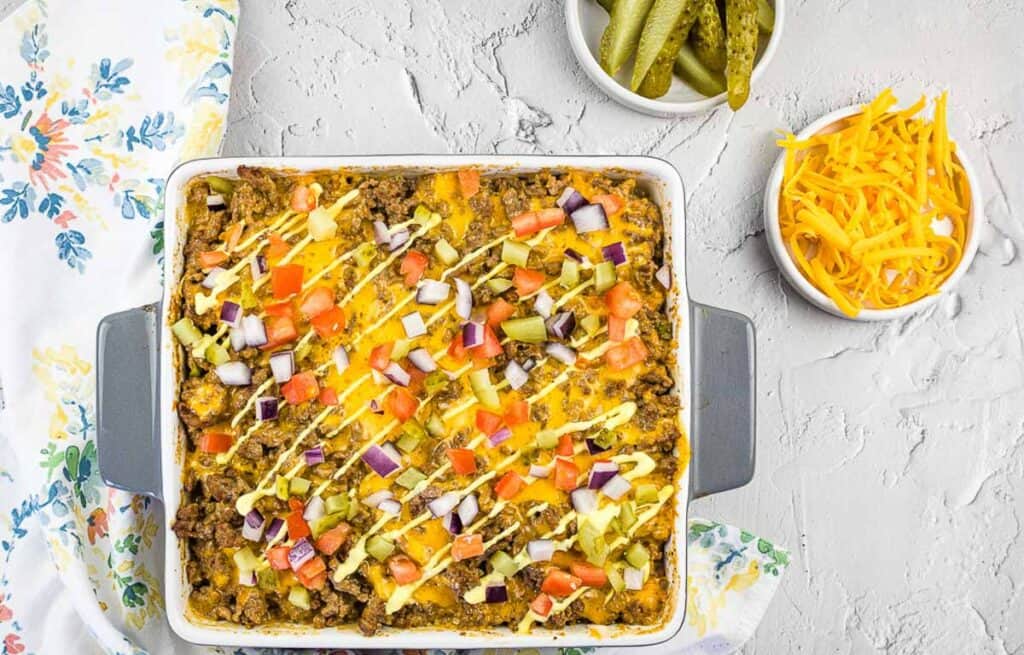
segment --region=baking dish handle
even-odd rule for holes
[[[756,374],[754,326],[749,318],[737,313],[698,303],[691,303],[692,403],[692,434],[691,497],[698,498],[743,486],[753,478],[755,458],[755,402]]]
[[[108,486],[160,498],[160,435],[158,411],[159,372],[159,304],[154,304],[109,315],[100,320],[97,330],[97,432],[98,460],[101,477]]]

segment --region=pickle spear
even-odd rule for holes
[[[715,0],[701,0],[698,10],[696,22],[690,35],[690,41],[693,51],[703,65],[710,70],[721,72],[725,70],[726,62],[725,32]]]
[[[729,105],[734,111],[739,109],[746,101],[749,95],[751,78],[758,41],[757,14],[757,0],[726,0],[726,48],[727,54],[726,77]]]
[[[765,34],[769,34],[773,31],[775,18],[774,10],[771,4],[766,0],[758,0],[758,10],[757,19],[759,31]],[[610,2],[615,0],[604,0]]]
[[[645,20],[654,0],[615,0],[610,16],[609,22],[602,36],[599,52],[599,58],[602,68],[610,75],[614,75],[636,51]]]
[[[710,70],[703,65],[689,44],[684,44],[678,53],[674,67],[677,74],[690,86],[700,93],[708,97],[717,95],[726,91],[725,77],[719,72]]]
[[[640,38],[630,84],[630,89],[636,92],[656,62],[662,67],[666,67],[670,77],[672,64],[678,51],[690,30],[696,18],[698,0],[655,0],[646,20]],[[657,71],[655,83],[661,85],[660,77],[664,71]]]
[[[671,86],[673,64],[680,49],[684,44],[688,33],[680,29],[676,29],[665,43],[636,91],[642,96],[649,98],[657,98],[666,94]]]

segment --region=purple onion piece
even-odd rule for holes
[[[421,304],[430,305],[436,305],[444,301],[448,298],[450,291],[450,285],[446,283],[424,278],[421,282],[417,290],[416,301]]]
[[[244,333],[246,345],[252,347],[259,347],[267,344],[268,340],[263,322],[258,316],[252,315],[242,317],[242,329]]]
[[[416,311],[402,317],[401,322],[405,331],[407,338],[412,339],[423,335],[427,333],[427,329],[420,312]]]
[[[395,362],[390,362],[382,373],[388,380],[395,384],[406,388],[411,382],[411,376],[407,371]]]
[[[534,308],[537,313],[545,319],[550,318],[554,304],[554,300],[546,290],[541,290],[537,295],[534,304]]]
[[[206,205],[209,211],[220,211],[226,209],[227,205],[224,198],[221,194],[211,194],[206,196]]]
[[[373,222],[373,230],[375,243],[379,246],[386,246],[390,244],[391,240],[390,232],[387,226],[383,221],[378,220]]]
[[[363,503],[372,508],[377,508],[381,502],[393,498],[393,494],[390,490],[384,489],[371,494],[362,500]]]
[[[230,328],[229,337],[232,348],[235,352],[239,352],[246,347],[245,331],[238,327]]]
[[[391,234],[388,249],[393,252],[399,249],[407,243],[411,237],[409,230],[405,229],[401,229]]]
[[[471,493],[461,500],[457,510],[457,515],[461,521],[462,525],[467,526],[471,525],[473,520],[479,514],[479,505],[476,494]]]
[[[607,451],[609,449],[601,447],[594,439],[587,439],[585,440],[589,455],[592,455]]]
[[[398,500],[392,499],[387,499],[382,501],[377,505],[377,509],[387,514],[394,516],[401,514],[401,504]]]
[[[221,307],[220,318],[221,322],[225,323],[233,327],[238,327],[240,323],[243,314],[240,305],[231,301],[224,301]]]
[[[290,350],[284,350],[273,353],[269,358],[269,362],[275,381],[279,384],[283,384],[289,381],[294,374],[295,368],[295,363],[294,352]]]
[[[512,436],[512,431],[507,427],[503,427],[496,432],[488,436],[488,439],[492,447],[495,447],[507,440]]]
[[[642,570],[632,567],[625,567],[623,571],[623,577],[626,589],[632,591],[638,591],[643,588],[644,580],[644,574]]]
[[[238,571],[238,584],[241,586],[246,586],[251,587],[257,585],[257,579],[255,571],[248,571],[240,569]]]
[[[256,419],[260,421],[266,421],[276,419],[279,414],[278,400],[275,397],[268,396],[258,398],[255,403],[254,411]]]
[[[574,311],[568,310],[557,313],[546,322],[547,331],[553,336],[560,339],[568,339],[577,326]]]
[[[268,542],[274,540],[277,536],[285,527],[284,521],[280,518],[275,518],[271,520],[269,526],[265,532],[265,536]]]
[[[333,353],[333,359],[338,375],[342,374],[350,366],[350,359],[347,351],[344,346],[338,346]]]
[[[260,541],[263,535],[266,523],[261,513],[257,510],[253,508],[245,517],[242,529],[242,537],[248,540],[256,542]]]
[[[580,488],[575,490],[571,494],[571,500],[575,511],[579,514],[587,514],[593,511],[597,508],[597,492],[588,488]]]
[[[529,379],[529,375],[519,363],[514,360],[509,360],[504,372],[504,376],[511,389],[517,390],[524,386]]]
[[[573,188],[568,185],[562,193],[556,202],[557,206],[563,209],[567,213],[571,213],[588,203],[585,197]]]
[[[456,536],[462,532],[464,525],[458,513],[454,512],[450,512],[442,517],[442,524],[449,533]]]
[[[563,344],[555,342],[549,342],[545,348],[545,352],[552,357],[563,364],[570,365],[574,364],[577,358],[577,352]]]
[[[547,478],[550,474],[551,470],[551,466],[544,466],[537,464],[532,464],[529,469],[529,475],[535,478],[542,479]]]
[[[428,503],[428,508],[435,518],[444,516],[456,509],[459,504],[460,500],[458,493],[454,492],[448,492]]]
[[[220,365],[216,367],[215,372],[222,383],[229,386],[248,386],[251,382],[251,371],[247,365],[242,362],[236,361],[232,361]]]
[[[250,262],[250,272],[254,281],[260,279],[269,272],[269,265],[266,256],[262,254],[257,254]]]
[[[528,542],[527,547],[527,551],[532,561],[536,562],[541,561],[551,561],[554,551],[554,542],[549,539],[539,539]]]
[[[370,412],[378,415],[383,414],[383,409],[380,404],[376,399],[371,399],[368,405]]]
[[[663,265],[655,274],[655,277],[660,284],[667,290],[671,288],[672,278],[671,271],[667,265]]]
[[[304,508],[303,517],[307,522],[311,522],[323,517],[326,513],[324,500],[318,495],[316,495],[311,497]]]
[[[312,466],[325,462],[325,456],[323,447],[319,446],[306,450],[304,454],[305,461],[307,466]]]
[[[314,547],[307,538],[303,537],[295,542],[288,553],[289,563],[293,571],[298,571],[300,567],[314,557]]]
[[[606,462],[600,461],[594,463],[589,472],[588,479],[588,488],[596,490],[601,488],[619,472],[619,466],[613,462]]]
[[[202,286],[208,289],[212,289],[215,287],[220,276],[226,272],[226,270],[218,266],[214,266],[208,273],[202,282]]]
[[[463,347],[468,349],[482,345],[484,341],[484,327],[481,323],[468,322],[463,325],[462,334],[462,343]]]
[[[472,288],[469,284],[459,278],[455,278],[456,293],[455,306],[456,314],[464,320],[469,320],[472,314],[473,304]]]
[[[570,215],[577,233],[582,234],[608,229],[609,225],[607,217],[603,207],[599,204],[589,204],[581,207],[570,213]]]
[[[502,603],[508,601],[508,595],[507,586],[503,583],[496,584],[488,584],[485,588],[485,603]]]
[[[627,257],[624,245],[620,242],[615,242],[602,248],[602,254],[605,260],[614,263],[616,267],[627,263]]]
[[[423,348],[416,348],[407,355],[409,360],[419,371],[426,373],[430,373],[437,370],[438,366],[429,351]]]
[[[613,500],[618,500],[631,490],[631,484],[627,479],[620,475],[616,474],[601,487],[601,491],[604,495]]]
[[[387,477],[392,474],[400,468],[400,458],[393,457],[381,447],[377,445],[372,445],[360,458],[376,473],[382,477]]]
[[[529,372],[536,366],[536,361],[532,358],[528,358],[523,362],[522,367],[524,371]]]
[[[578,263],[583,264],[588,263],[589,259],[584,255],[572,248],[566,248],[564,252],[565,256],[570,259]]]

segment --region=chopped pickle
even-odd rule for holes
[[[264,566],[256,570],[257,580],[257,584],[260,589],[266,591],[275,591],[278,585],[278,576],[276,571],[268,566]]]
[[[401,436],[397,441],[396,444],[399,450],[408,454],[416,450],[420,442],[419,438],[413,435],[406,433]]]
[[[410,467],[404,471],[395,481],[399,485],[410,490],[417,486],[419,483],[426,479],[426,475],[414,467]]]
[[[637,519],[632,503],[626,502],[621,505],[618,520],[623,531],[627,531],[635,524]]]
[[[501,328],[509,338],[518,341],[528,343],[542,343],[547,340],[547,329],[543,317],[536,315],[528,317],[506,320],[501,322]]]
[[[489,561],[494,571],[507,577],[511,577],[515,575],[518,569],[512,557],[504,551],[498,551],[492,555]]]
[[[184,317],[172,325],[172,332],[182,345],[189,346],[199,340],[202,336],[201,332],[197,329],[190,318]]]
[[[344,494],[337,494],[327,497],[325,500],[325,510],[327,514],[343,513],[347,513],[349,502],[348,497]]]
[[[550,449],[556,447],[559,442],[559,437],[555,432],[548,430],[541,430],[536,433],[535,437],[535,441],[538,447],[542,449]]]
[[[310,523],[310,529],[315,540],[317,538],[325,532],[335,527],[342,522],[345,517],[341,512],[328,514],[315,520]]]
[[[635,498],[638,503],[643,504],[650,504],[658,501],[658,488],[653,484],[645,483],[637,486],[635,492]]]
[[[258,568],[260,563],[258,559],[250,548],[247,546],[240,549],[234,553],[233,558],[236,565],[240,570],[247,571],[254,571]]]
[[[458,261],[459,255],[455,249],[446,239],[442,238],[435,243],[435,251],[439,258],[447,265],[451,265]]]
[[[614,263],[609,261],[599,263],[595,267],[595,284],[596,290],[600,293],[609,289],[614,286],[617,280],[617,276]]]
[[[431,414],[427,420],[425,426],[427,433],[434,438],[440,438],[444,436],[446,431],[445,426],[441,418],[435,414]]]
[[[502,245],[501,260],[511,265],[527,268],[529,256],[531,251],[530,246],[519,241],[507,240]]]
[[[620,593],[625,590],[625,582],[622,576],[620,568],[618,565],[612,565],[607,568],[606,572],[610,583],[613,589],[616,593]]]
[[[368,267],[376,256],[378,251],[374,244],[365,242],[358,246],[354,254],[354,258],[359,266],[364,267]]]
[[[287,500],[289,497],[289,480],[283,476],[278,475],[275,481],[275,494],[278,499],[283,500]]]
[[[594,443],[604,449],[609,449],[613,447],[617,441],[615,433],[607,429],[602,429],[593,439]]]
[[[225,347],[216,342],[213,342],[206,348],[205,357],[207,361],[214,365],[218,365],[226,363],[230,360],[230,355]]]
[[[571,259],[567,259],[563,261],[559,283],[563,288],[570,289],[576,286],[579,282],[579,264]]]
[[[448,374],[441,370],[435,370],[427,375],[424,380],[424,387],[429,395],[433,395],[447,387],[450,382]]]
[[[640,543],[632,543],[625,553],[625,557],[629,564],[635,568],[642,568],[647,564],[650,559],[649,551]]]
[[[240,306],[244,309],[251,310],[259,306],[259,302],[253,290],[251,282],[246,278],[242,278],[240,281]]]
[[[493,278],[488,280],[486,284],[489,290],[496,294],[500,294],[512,288],[513,284],[510,280],[503,278]]]
[[[204,178],[211,191],[223,195],[229,195],[233,192],[234,186],[234,182],[225,178],[218,176],[209,175]]]
[[[499,396],[490,378],[489,370],[485,368],[472,371],[469,375],[470,385],[478,401],[488,409],[496,411],[501,410],[501,404]],[[541,322],[543,326],[543,318]]]
[[[288,601],[292,604],[302,609],[306,610],[310,610],[310,598],[309,591],[300,585],[296,584],[290,588],[288,596]]]
[[[311,485],[311,481],[300,477],[295,477],[290,480],[289,485],[289,494],[301,496],[307,493]]]
[[[378,535],[374,535],[367,541],[366,548],[367,553],[379,561],[383,562],[394,552],[395,548],[394,543]]]
[[[601,326],[601,320],[599,316],[595,314],[589,314],[580,321],[581,325],[587,333],[587,334],[592,336],[597,333]]]

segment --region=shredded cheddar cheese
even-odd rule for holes
[[[964,249],[971,198],[966,176],[955,155],[956,147],[947,134],[945,92],[936,99],[933,120],[919,116],[926,105],[924,96],[908,109],[891,111],[897,100],[888,88],[858,113],[807,139],[799,140],[791,133],[776,143],[786,150],[779,210],[781,235],[802,274],[849,316],[856,316],[863,308],[880,309],[902,306],[935,293],[959,263]]]

